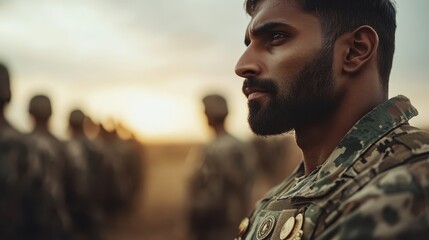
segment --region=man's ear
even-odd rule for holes
[[[347,35],[347,39],[346,41],[348,46],[347,51],[344,55],[343,64],[343,71],[347,73],[354,74],[361,70],[369,61],[375,57],[378,49],[379,44],[379,40],[377,32],[370,26],[365,25],[358,28],[351,33]]]

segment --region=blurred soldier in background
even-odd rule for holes
[[[43,190],[47,192],[52,198],[53,203],[48,201],[40,200],[31,204],[40,208],[47,208],[55,207],[59,215],[61,222],[61,224],[70,228],[70,216],[67,209],[65,201],[64,185],[65,167],[68,160],[68,156],[66,153],[64,144],[49,131],[49,123],[52,112],[51,100],[46,95],[36,95],[31,100],[29,104],[29,113],[32,118],[34,126],[33,131],[29,134],[28,139],[33,147],[39,150],[43,150],[43,154],[38,167],[40,170],[42,185]],[[29,164],[37,164],[32,162]]]
[[[4,65],[0,63],[0,139],[8,135],[17,135],[18,131],[13,128],[9,122],[7,120],[5,116],[5,109],[11,99],[11,93],[10,84],[9,73],[7,69]]]
[[[237,231],[234,225],[238,224],[241,218],[246,215],[249,208],[250,198],[253,179],[251,178],[254,165],[254,161],[249,148],[243,143],[226,131],[225,126],[225,120],[228,114],[228,110],[226,101],[221,95],[207,95],[203,100],[208,124],[213,130],[216,136],[203,150],[199,159],[199,167],[195,173],[191,176],[189,188],[189,226],[191,235],[193,240],[207,240],[232,239]]]
[[[133,137],[127,140],[121,139],[118,133],[119,125],[111,122],[112,129],[110,131],[100,124],[100,130],[96,140],[99,145],[109,157],[109,161],[105,161],[104,172],[108,188],[105,192],[106,196],[105,197],[104,206],[111,219],[115,219],[119,215],[127,213],[131,209],[138,191],[140,188],[143,156],[141,143]]]
[[[34,126],[33,130],[30,135],[37,140],[42,144],[48,145],[52,147],[52,151],[55,154],[60,154],[64,147],[63,143],[51,133],[49,127],[49,123],[52,113],[52,108],[50,99],[44,95],[35,95],[31,100],[29,106],[29,113],[32,118]]]
[[[72,232],[81,237],[85,236],[91,239],[100,239],[100,229],[103,223],[105,212],[102,207],[105,200],[105,192],[109,186],[107,186],[103,172],[105,169],[104,164],[108,157],[104,154],[102,149],[89,139],[84,132],[84,124],[86,117],[82,111],[76,109],[71,112],[69,118],[69,127],[71,138],[67,143],[67,151],[70,156],[70,160],[67,164],[65,181],[66,197],[66,202],[71,214],[74,228]]]
[[[300,162],[302,159],[302,155],[301,151],[296,144],[293,134],[284,134],[284,135],[264,137],[258,136],[254,136],[250,141],[251,146],[255,149],[256,161],[255,182],[252,194],[253,203],[262,198],[266,192],[276,185],[282,182],[284,178],[290,175]]]

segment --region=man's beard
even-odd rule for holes
[[[282,79],[291,83],[288,91],[281,92],[275,80],[265,79],[249,78],[245,80],[243,87],[262,89],[271,95],[265,107],[258,101],[249,101],[249,114],[248,121],[253,132],[258,135],[272,135],[284,133],[293,130],[300,126],[304,126],[325,119],[335,108],[336,103],[333,90],[333,74],[332,69],[333,57],[332,48],[328,47],[323,47],[319,55],[303,66],[302,70],[298,73],[295,79]]]

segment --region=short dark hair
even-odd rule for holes
[[[304,11],[313,13],[320,19],[325,39],[325,43],[332,45],[338,37],[347,32],[351,32],[360,26],[365,25],[371,26],[377,33],[379,37],[378,62],[379,73],[383,89],[387,91],[390,73],[391,71],[395,46],[396,16],[396,12],[395,3],[391,0],[287,0],[297,3]],[[248,14],[252,15],[255,8],[261,0],[245,0],[245,7]]]

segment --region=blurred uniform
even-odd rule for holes
[[[41,169],[42,186],[46,192],[50,194],[54,203],[55,204],[62,224],[69,229],[71,227],[70,216],[65,201],[64,185],[65,171],[65,167],[68,160],[68,156],[65,150],[65,145],[50,132],[49,127],[49,121],[52,114],[52,108],[50,100],[46,95],[36,95],[31,100],[29,106],[29,113],[33,119],[34,127],[33,131],[27,136],[28,141],[30,142],[31,146],[37,149],[42,149],[44,156],[38,164],[40,164],[39,168]],[[44,205],[44,203],[40,201],[32,204]],[[36,162],[32,162],[29,164],[36,164]],[[50,206],[51,203],[45,203],[48,205]]]
[[[50,154],[50,150],[36,144],[31,140],[20,137],[0,139],[0,193],[0,239],[9,240],[25,240],[29,239],[40,240],[72,239],[71,237],[68,219],[63,203],[53,188],[52,183],[54,174],[46,167],[47,163],[58,161]]]
[[[119,209],[122,213],[126,213],[134,207],[134,202],[141,188],[140,189],[143,179],[143,170],[144,163],[143,146],[133,135],[128,139],[123,139],[117,138],[114,148],[118,157],[116,158],[117,164],[115,173],[117,181],[118,198],[118,202],[119,206],[123,206]]]
[[[427,239],[429,231],[429,179],[427,174],[429,170],[429,133],[409,125],[408,120],[417,115],[417,111],[405,96],[398,96],[387,101],[374,109],[357,122],[339,144],[322,166],[305,177],[302,163],[294,172],[291,177],[276,187],[263,198],[249,219],[244,219],[240,226],[240,233],[237,238],[245,240],[283,239]],[[358,232],[355,226],[359,226]]]
[[[134,137],[127,140],[121,139],[118,134],[116,129],[109,131],[102,126],[101,125],[99,135],[97,138],[97,144],[102,147],[103,151],[108,157],[104,163],[104,168],[103,173],[106,187],[104,206],[110,218],[115,218],[122,214],[128,213],[128,211],[132,209],[134,201],[140,188],[141,180],[143,155],[142,152],[142,145]]]
[[[234,225],[238,223],[242,217],[248,213],[252,186],[253,182],[252,175],[254,164],[252,153],[246,145],[230,134],[224,128],[224,121],[228,113],[226,102],[223,97],[216,95],[210,95],[204,98],[205,112],[210,126],[216,133],[216,138],[204,147],[199,157],[199,167],[190,179],[189,190],[189,201],[190,206],[189,213],[189,226],[191,235],[193,240],[232,239],[236,232]]]
[[[66,196],[66,200],[72,219],[74,231],[77,235],[90,237],[92,239],[96,239],[100,237],[100,229],[105,219],[105,212],[103,208],[106,186],[105,178],[103,174],[106,157],[102,149],[89,139],[87,137],[84,132],[84,122],[86,117],[82,111],[78,110],[74,110],[70,113],[69,120],[69,127],[71,134],[71,139],[66,143],[67,152],[71,160],[67,162],[66,169],[66,180],[65,184]]]
[[[264,137],[256,136],[252,138],[250,142],[256,153],[256,160],[255,183],[253,189],[252,203],[255,203],[263,197],[271,188],[280,183],[291,174],[296,167],[302,160],[302,152],[298,147],[292,134],[283,134],[283,135]]]

